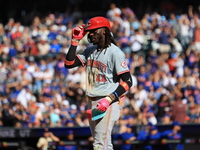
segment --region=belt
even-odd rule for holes
[[[101,99],[107,96],[101,96],[93,97],[87,96],[89,100],[94,101]]]

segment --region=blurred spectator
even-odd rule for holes
[[[34,42],[32,38],[27,38],[26,41],[23,46],[24,52],[25,52],[27,56],[32,55],[33,56],[37,56],[38,54],[38,49],[36,43],[37,42]]]
[[[194,49],[198,51],[199,53],[200,51],[200,23],[199,22],[195,22],[196,24],[194,25],[196,25],[194,30],[193,33],[194,31],[194,36],[192,46],[194,46],[193,50]]]
[[[143,55],[142,50],[142,46],[144,41],[143,37],[143,33],[138,29],[135,29],[133,32],[135,33],[131,35],[130,38],[130,42],[132,43],[131,45],[131,49],[132,55],[136,55],[135,54],[139,55]]]
[[[142,130],[138,133],[137,138],[137,140],[143,141],[143,142],[147,141],[151,131],[152,125],[153,127],[152,123],[148,123],[145,127],[146,128]],[[141,150],[145,150],[146,149],[151,148],[151,146],[147,145],[143,145],[145,146],[141,146]]]
[[[117,44],[126,55],[128,55],[128,59],[130,57],[131,51],[131,47],[130,47],[132,43],[131,44],[130,37],[130,36],[125,35],[125,32],[123,31],[119,31],[118,34],[118,38],[117,39],[118,43]]]
[[[140,108],[142,106],[143,102],[147,97],[148,95],[147,96],[147,92],[144,88],[144,85],[140,84],[138,86],[138,91],[134,94],[134,98],[136,102],[136,106]]]
[[[156,114],[156,118],[157,116],[159,123],[161,120],[161,119],[166,113],[165,109],[168,108],[170,108],[171,104],[170,106],[170,101],[168,96],[166,94],[162,94],[159,99],[157,103],[158,109],[157,113]]]
[[[177,56],[177,54],[173,53],[172,54],[171,52],[170,57],[167,62],[169,66],[170,72],[172,75],[173,76],[176,70]]]
[[[25,111],[21,108],[24,108],[20,105],[21,104],[16,102],[12,108],[13,110],[13,112],[11,112],[13,115],[13,120],[15,127],[22,127],[23,126],[24,118],[25,120],[24,115]]]
[[[197,106],[195,104],[194,106],[190,106],[189,108],[189,112],[188,116],[189,118],[189,122],[194,123],[195,123],[198,118],[199,114],[197,110]]]
[[[131,126],[138,124],[137,123],[137,121],[135,117],[130,115],[127,119],[127,124]]]
[[[24,29],[24,28],[21,24],[20,22],[15,22],[15,23],[11,31],[11,36],[12,40],[20,40],[21,36],[22,38],[22,33]]]
[[[177,94],[175,98],[175,103],[171,106],[172,112],[171,111],[172,115],[172,120],[174,121],[178,121],[180,123],[184,123],[185,121],[187,106],[185,103],[183,103],[182,99]]]
[[[46,55],[50,52],[50,45],[47,41],[47,37],[45,36],[41,36],[37,44],[38,52],[39,50],[39,55],[40,57],[44,57]]]
[[[76,145],[65,145],[59,144],[61,145],[56,147],[57,149],[58,150],[78,150],[78,146]],[[74,135],[75,137],[74,132],[73,130],[69,130],[68,132],[67,130],[66,138],[59,142],[61,143],[66,141],[67,142],[76,140],[73,138],[75,138]]]
[[[125,17],[126,17],[129,22],[134,21],[132,20],[136,17],[134,12],[133,11],[129,6],[130,5],[126,5],[126,6],[121,8],[122,16],[121,14],[122,18]]]
[[[55,38],[54,40],[53,38],[50,44],[50,53],[54,54],[54,55],[61,52],[61,47],[62,47],[58,40],[58,39]]]
[[[171,33],[172,34],[170,38],[171,48],[171,52],[175,53],[180,54],[183,52],[184,52],[183,46],[181,44],[179,39],[179,35],[176,30],[176,28],[175,30],[172,26]]]
[[[71,104],[70,108],[70,112],[69,113],[71,119],[72,117],[73,121],[76,117],[77,113],[77,106],[75,104]]]
[[[14,120],[13,119],[14,117],[12,108],[10,108],[10,106],[8,105],[10,105],[8,100],[4,98],[0,101],[2,101],[3,108],[2,109],[2,120],[3,126],[7,127],[11,127],[14,126]]]
[[[61,121],[61,119],[59,115],[59,110],[58,110],[53,107],[51,107],[50,110],[50,117],[49,115],[50,119],[50,123],[52,127],[58,126],[57,125],[57,123]]]
[[[152,110],[152,103],[150,99],[145,99],[143,102],[142,106],[140,108],[143,113],[146,113],[150,110]]]
[[[140,84],[145,85],[145,89],[146,88],[148,88],[146,87],[150,85],[146,85],[145,84],[147,80],[148,78],[149,80],[148,76],[149,78],[149,72],[148,74],[147,70],[145,66],[140,66],[139,73],[137,74],[137,78],[138,84]]]
[[[200,89],[199,88],[195,88],[194,91],[193,95],[194,94],[195,103],[198,105],[200,104]],[[197,82],[198,82],[198,81],[197,80]]]
[[[138,133],[137,138],[138,140],[145,141],[148,139],[148,136],[150,132],[152,125],[153,127],[152,123],[148,123],[145,127],[146,128],[142,130]]]
[[[110,5],[110,9],[107,11],[106,16],[112,21],[116,20],[117,22],[121,24],[122,22],[121,16],[122,12],[121,12],[120,8],[117,7],[115,3],[111,3]]]
[[[184,74],[184,59],[182,54],[178,54],[178,57],[175,65],[176,67],[175,71],[175,75],[178,77],[182,77]]]
[[[21,88],[21,90],[17,96],[17,101],[21,104],[22,104],[25,109],[27,109],[28,101],[30,101],[32,99],[32,95],[30,90],[28,86],[25,86]]]
[[[35,72],[33,72],[32,76],[33,74],[33,82],[34,80],[33,85],[33,93],[40,93],[42,89],[43,81],[43,72],[42,72],[40,67],[38,66],[37,65]]]
[[[174,121],[172,124],[172,129],[168,130],[165,131],[161,133],[162,137],[162,138],[173,139],[182,139],[182,134],[180,133],[181,127],[179,123],[180,122]],[[176,147],[177,150],[184,150],[184,145],[182,144],[177,144]],[[171,150],[173,149],[173,145],[171,144],[166,144],[168,145],[164,148],[167,150]]]
[[[161,138],[161,133],[158,131],[157,126],[154,125],[150,127],[150,132],[148,136],[148,140],[152,141],[151,140],[153,141],[154,140],[160,140]],[[162,145],[158,144],[151,144],[153,145],[149,145],[145,147],[145,149],[150,150],[162,150]]]
[[[77,126],[75,122],[75,120],[74,122],[71,118],[71,120],[67,120],[64,125],[65,126],[69,127],[73,127]]]
[[[160,53],[169,53],[171,49],[170,45],[171,31],[170,25],[166,25],[168,24],[161,26],[159,29],[161,30],[158,38],[159,47],[158,49]]]
[[[54,24],[50,26],[50,31],[47,37],[48,37],[48,42],[50,42],[51,43],[54,39],[55,40],[58,34],[58,26]],[[52,18],[54,21],[55,16],[52,14],[51,13],[50,18]],[[52,23],[54,23],[53,21]],[[56,41],[54,41],[54,42],[55,42]],[[57,44],[57,43],[56,42],[56,44]]]
[[[48,149],[52,147],[48,146],[50,145],[49,142],[58,142],[61,140],[51,132],[50,132],[48,128],[45,128],[43,132],[43,136],[39,138],[36,145],[39,150],[50,150]]]
[[[146,111],[147,121],[153,124],[154,125],[156,125],[158,122],[156,117],[155,116],[155,112],[154,111],[150,109],[149,111],[148,109],[147,113]]]
[[[44,84],[51,84],[51,83],[53,79],[53,72],[48,68],[46,68],[43,73],[43,79],[42,77],[43,83]]]
[[[180,31],[181,29],[180,34],[180,41],[185,51],[188,47],[190,42],[191,41],[189,36],[190,34],[190,27],[191,29],[190,25],[190,21],[186,14],[182,15],[181,14],[180,22],[181,20],[180,25]]]
[[[125,143],[125,145],[124,143],[121,147],[120,145],[120,150],[130,150],[134,149],[132,144],[129,144],[131,140],[132,141],[136,139],[136,137],[132,131],[132,126],[131,126],[128,124],[125,125],[121,127],[121,132],[118,133],[120,134],[116,134],[113,138],[114,139],[121,139],[126,142]]]
[[[164,125],[168,125],[172,123],[171,116],[169,114],[165,114],[161,119],[160,123]]]

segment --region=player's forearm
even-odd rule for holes
[[[127,92],[128,92],[130,88],[132,85],[132,79],[130,73],[131,72],[126,72],[128,73],[123,73],[123,75],[120,75],[120,77],[122,80],[117,88],[117,89],[107,96],[107,100],[108,98],[110,103],[115,101],[119,101],[120,98],[123,97],[122,95]]]
[[[73,61],[75,58],[76,54],[76,50],[77,46],[75,46],[71,45],[67,54],[66,55],[66,60],[69,61]]]
[[[124,93],[128,92],[130,88],[132,85],[132,79],[130,73],[131,72],[126,72],[128,73],[125,73],[121,75],[120,74],[120,79],[121,77],[122,81],[114,92],[119,97],[123,95]]]
[[[76,56],[76,50],[77,46],[75,46],[71,45],[67,54],[66,53],[65,64],[65,68],[72,68],[78,66],[79,64],[78,58]]]

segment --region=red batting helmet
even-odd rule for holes
[[[108,21],[109,20],[103,17],[94,17],[90,19],[87,23],[85,27],[85,31],[87,31],[103,27],[107,27],[110,31],[110,22]]]

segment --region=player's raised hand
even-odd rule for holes
[[[84,30],[84,26],[86,25],[82,25],[77,27],[76,27],[72,29],[72,36],[71,45],[76,46],[77,46],[80,40],[85,36],[86,32]]]

